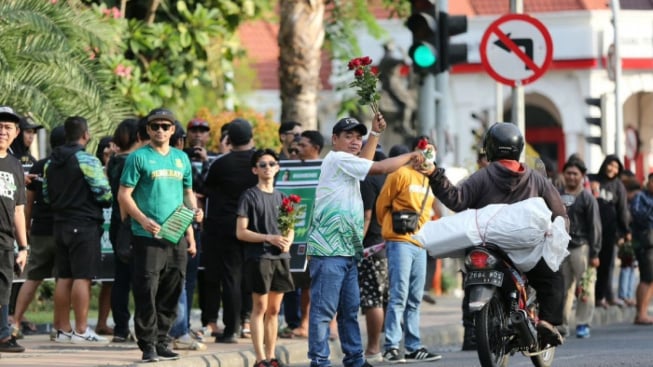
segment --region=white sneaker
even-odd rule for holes
[[[173,349],[178,350],[191,350],[202,351],[207,349],[207,346],[203,343],[196,340],[192,338],[188,333],[178,338],[173,341]]]
[[[71,338],[71,343],[76,344],[95,344],[100,345],[109,343],[108,339],[98,335],[91,329],[88,326],[84,334],[78,334],[74,329]]]
[[[55,333],[56,333],[53,338],[51,335],[51,340],[57,343],[69,344],[71,343],[71,339],[73,332],[65,332],[61,330],[56,330]]]

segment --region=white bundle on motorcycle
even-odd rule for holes
[[[537,197],[510,204],[492,204],[480,209],[472,209],[433,221],[428,222],[412,237],[420,242],[430,255],[436,257],[464,257],[464,249],[485,242],[494,244],[502,248],[521,271],[530,271],[542,257],[552,270],[557,271],[564,258],[568,255],[567,246],[570,238],[566,231],[564,218],[558,217],[551,223],[551,212],[542,198]]]

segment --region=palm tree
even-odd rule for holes
[[[281,121],[295,120],[301,123],[305,129],[317,130],[317,102],[318,94],[321,88],[319,75],[321,64],[321,53],[324,42],[324,17],[325,5],[324,0],[282,0],[280,6],[280,28],[278,38],[280,49],[280,64],[279,68],[280,90],[282,104]]]
[[[75,7],[68,2],[53,0],[2,0],[0,4],[2,19],[0,26],[0,104],[10,106],[23,113],[30,112],[37,122],[51,128],[62,123],[67,116],[76,115],[84,116],[89,121],[90,129],[96,134],[107,134],[111,129],[113,124],[128,115],[123,100],[110,86],[111,71],[102,68],[96,57],[119,42],[111,38],[117,33],[97,15],[84,6]]]

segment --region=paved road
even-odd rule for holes
[[[584,339],[568,338],[563,346],[557,349],[553,366],[576,367],[613,367],[617,366],[640,367],[653,367],[653,326],[637,326],[630,323],[621,323],[613,325],[594,328],[590,339]],[[468,367],[480,366],[475,352],[460,352],[460,345],[445,346],[431,349],[443,355],[443,359],[437,362],[421,363],[411,363],[410,366],[419,367]],[[530,359],[521,355],[511,357],[509,367],[527,367],[532,366]],[[388,363],[374,363],[374,366],[388,366]],[[291,367],[308,367],[308,364],[298,364]],[[341,363],[333,366],[341,366]]]
[[[109,366],[146,366],[139,363],[141,354],[134,343],[122,344],[110,344],[106,346],[84,346],[62,345],[50,342],[47,335],[34,335],[19,341],[28,349],[23,353],[15,354],[3,353],[0,357],[0,366],[44,367]],[[444,355],[444,359],[436,364],[444,366],[478,366],[475,353],[459,353],[463,332],[460,322],[461,316],[460,299],[450,296],[438,297],[437,305],[421,305],[421,330],[422,342],[429,346],[438,346],[438,352]],[[146,365],[161,367],[251,367],[254,362],[251,341],[247,339],[240,339],[237,344],[217,344],[209,339],[206,351],[183,351],[181,360]],[[604,340],[603,344],[591,343],[599,350],[613,351],[607,354],[617,359],[599,358],[593,365],[608,366],[653,366],[653,352],[649,346],[647,359],[637,359],[637,353],[628,350],[629,363],[615,363],[620,355],[614,351],[613,335],[607,332],[602,340],[599,325],[617,324],[632,321],[634,317],[634,308],[621,309],[612,306],[609,310],[598,309],[594,316],[595,334],[591,340],[596,341]],[[306,366],[307,341],[303,339],[281,339],[277,346],[277,356],[292,367]],[[622,325],[626,328],[633,328],[634,333],[649,333],[642,336],[650,343],[653,338],[653,327]],[[340,345],[335,341],[331,346],[333,361],[339,360]],[[570,366],[564,358],[577,354],[566,355],[563,348],[559,357],[564,363],[556,363],[556,366]],[[360,318],[361,330],[365,336],[365,319]],[[590,349],[584,349],[574,353],[590,353]],[[626,347],[638,345],[627,341]],[[519,359],[515,358],[514,365],[519,365]],[[528,366],[527,359],[522,365]],[[619,340],[629,340],[619,336]],[[579,367],[591,364],[578,364]],[[569,345],[576,344],[570,341]]]

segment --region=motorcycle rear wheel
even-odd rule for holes
[[[508,315],[505,306],[496,293],[490,300],[475,316],[475,324],[478,356],[482,367],[507,367],[510,353],[506,349],[509,337],[502,332],[508,323]]]

